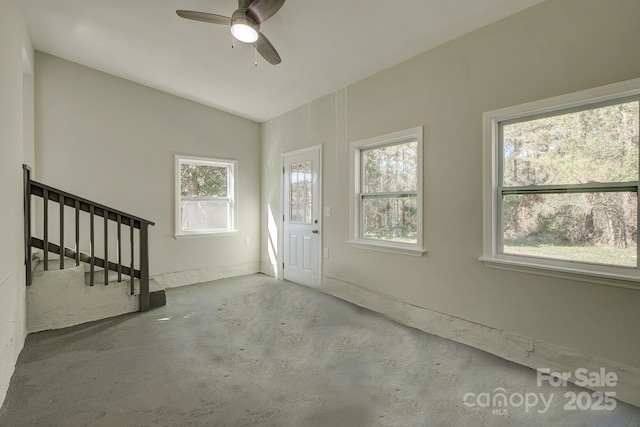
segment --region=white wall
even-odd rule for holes
[[[324,144],[323,204],[332,208],[332,216],[323,218],[324,247],[330,248],[330,257],[324,260],[323,278],[334,294],[343,296],[350,292],[377,294],[423,309],[424,316],[440,313],[493,331],[525,337],[536,343],[564,346],[573,352],[563,355],[558,350],[553,356],[584,364],[588,356],[640,369],[640,341],[638,337],[640,291],[485,268],[478,259],[482,254],[482,113],[486,111],[625,80],[640,77],[640,56],[638,52],[640,4],[637,0],[549,0],[530,9],[469,34],[263,124],[263,271],[273,274],[276,270],[266,242],[278,235],[268,231],[268,207],[276,207],[275,218],[280,214],[280,153],[315,144]],[[347,244],[349,224],[349,142],[421,125],[425,126],[425,203],[424,222],[427,256],[417,258],[352,248]],[[539,348],[523,344],[522,356],[524,360]],[[486,344],[485,349],[503,355],[497,342]],[[640,376],[636,376],[629,389],[640,390]],[[640,402],[639,391],[634,402]]]
[[[160,282],[173,286],[226,276],[256,272],[259,268],[260,138],[260,124],[195,103],[39,52],[36,56],[36,161],[38,167],[38,181],[128,213],[156,222],[150,229],[150,274]],[[238,160],[238,235],[176,240],[174,234],[174,154],[232,159]],[[244,243],[248,236],[250,245]]]
[[[25,291],[22,192],[23,134],[23,48],[27,59],[33,55],[26,31],[20,2],[16,0],[0,1],[0,246],[0,405],[4,400],[9,383],[19,353],[23,346],[26,333],[25,308]],[[28,146],[24,151],[29,152]]]

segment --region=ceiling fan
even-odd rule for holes
[[[260,55],[271,64],[275,65],[281,63],[281,58],[272,44],[260,31],[260,25],[275,14],[282,6],[286,0],[238,0],[238,9],[229,17],[209,13],[185,10],[177,10],[176,12],[180,17],[188,19],[210,23],[228,25],[234,38],[241,42],[253,44]]]

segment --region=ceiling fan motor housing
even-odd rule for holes
[[[231,19],[231,32],[235,38],[244,43],[253,43],[257,40],[260,33],[260,26],[255,22],[246,14],[247,10],[246,8],[241,8],[234,12]]]

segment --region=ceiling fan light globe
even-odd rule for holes
[[[231,27],[231,32],[234,37],[238,40],[245,43],[253,43],[257,41],[259,35],[256,29],[248,25],[241,23],[234,23]]]

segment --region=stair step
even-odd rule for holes
[[[57,329],[97,320],[134,312],[138,310],[138,297],[130,295],[125,283],[111,286],[95,286],[90,288],[84,285],[84,265],[63,269],[35,272],[32,283],[27,289],[27,328],[29,332],[36,332],[49,329]]]
[[[166,304],[166,294],[165,290],[158,290],[156,291],[151,291],[150,294],[150,309],[163,306],[167,305]]]
[[[44,271],[44,258],[41,251],[39,251],[33,255],[32,260],[32,272],[40,272]],[[48,261],[48,270],[60,270],[60,264],[59,259],[56,254],[55,257],[49,256]],[[64,258],[64,269],[76,267],[74,260],[69,258]]]
[[[31,272],[33,273],[36,269],[38,266],[40,262],[40,255],[38,251],[32,248],[31,259]]]
[[[94,284],[105,284],[104,275],[104,269],[96,267],[94,271]],[[108,283],[118,282],[118,272],[108,271]],[[91,274],[88,268],[89,267],[85,267],[85,284],[90,285],[90,278]],[[130,277],[126,275],[122,274],[121,278],[123,283],[125,281],[130,282]]]
[[[33,256],[32,272],[39,274],[44,273],[44,267],[42,251],[37,250]],[[121,276],[121,282],[118,282],[118,273],[113,271],[108,271],[108,284],[124,283],[126,286],[130,286],[130,276],[123,274]],[[104,276],[104,268],[95,266],[94,269],[94,285],[105,285]],[[48,271],[60,271],[59,259],[57,255],[53,255],[56,257],[49,257],[48,262]],[[84,266],[84,281],[85,285],[90,285],[90,277],[89,264],[80,262],[80,266]],[[164,287],[154,280],[150,278],[149,285],[150,291],[164,291]],[[64,269],[71,269],[76,267],[75,260],[68,258],[64,258]],[[139,279],[135,279],[134,284],[134,295],[139,295]]]
[[[130,292],[131,281],[127,280],[112,282],[108,286],[98,283],[92,287],[85,286],[86,269],[84,265],[77,266],[73,264],[69,268],[46,271],[41,270],[34,274],[32,286],[27,287],[27,326],[29,332],[36,332],[49,329],[57,329],[137,311],[139,307],[138,300],[140,285],[139,280],[134,280],[134,296]],[[162,285],[150,278],[149,282],[150,298],[150,309],[166,305],[166,295]]]

